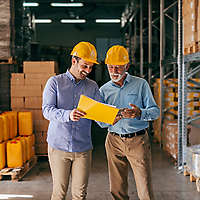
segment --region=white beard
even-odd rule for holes
[[[113,82],[117,82],[121,80],[123,77],[125,73],[121,74],[117,74],[112,73],[111,75],[110,73],[110,77]],[[112,78],[113,75],[117,76],[116,75],[118,76],[118,78],[114,78],[116,79]]]

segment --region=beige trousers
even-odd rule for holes
[[[49,146],[48,147],[48,154],[51,171],[53,180],[53,190],[51,200],[65,200],[66,195],[68,188],[70,176],[71,174],[71,178],[72,184],[71,186],[72,200],[86,200],[88,182],[89,174],[91,167],[92,152],[91,150],[87,152],[66,152],[54,149]]]
[[[108,165],[110,186],[110,190],[113,200],[129,200],[128,191],[128,162],[132,169],[135,179],[138,195],[140,200],[154,200],[151,179],[151,171],[152,167],[151,160],[151,152],[149,138],[147,133],[144,135],[138,136],[131,138],[123,138],[109,134],[107,135],[106,142],[105,147],[106,145],[106,152],[108,161]]]

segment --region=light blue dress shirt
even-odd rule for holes
[[[46,119],[50,121],[48,129],[47,137],[47,141],[49,145],[53,148],[64,151],[69,152],[82,152],[87,151],[92,149],[91,132],[91,120],[86,119],[82,118],[76,122],[70,120],[69,117],[70,113],[73,109],[77,107],[79,100],[81,94],[85,95],[89,97],[98,101],[101,101],[101,98],[98,86],[94,81],[87,78],[76,83],[74,78],[68,70],[66,73],[62,74],[52,77],[48,80],[44,89],[43,96],[43,102],[42,106],[43,114]]]
[[[116,106],[118,108],[131,108],[130,103],[135,105],[141,109],[141,117],[132,119],[122,119],[112,126],[104,123],[97,122],[101,127],[105,128],[107,127],[109,132],[115,132],[121,134],[126,134],[136,132],[143,129],[147,128],[149,125],[148,121],[154,120],[158,118],[160,112],[158,107],[153,97],[151,90],[147,81],[143,79],[138,77],[132,76],[127,73],[127,76],[122,87],[121,87],[110,81],[103,85],[100,89],[101,96],[102,96],[105,103]]]

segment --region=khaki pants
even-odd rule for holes
[[[68,189],[70,174],[71,176],[72,184],[71,188],[72,196],[72,200],[86,200],[88,182],[89,174],[91,167],[91,163],[92,151],[76,153],[76,152],[70,153],[72,152],[66,152],[54,149],[49,146],[48,147],[48,154],[51,171],[53,180],[53,190],[51,200],[65,200],[65,197]]]
[[[106,150],[108,162],[109,176],[110,186],[110,190],[113,200],[129,200],[128,191],[128,163],[130,163],[135,179],[138,195],[140,200],[154,200],[151,179],[151,171],[152,167],[151,162],[151,152],[148,134],[147,133],[143,135],[130,138],[122,138],[118,136],[115,136],[111,134],[108,134],[106,140]]]

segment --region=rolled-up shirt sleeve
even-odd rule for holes
[[[143,91],[142,94],[143,108],[140,108],[142,112],[141,111],[141,115],[140,120],[146,121],[150,121],[154,120],[158,118],[160,113],[160,110],[155,101],[150,88],[147,82],[145,80],[145,84],[142,86],[144,87],[142,91]]]

